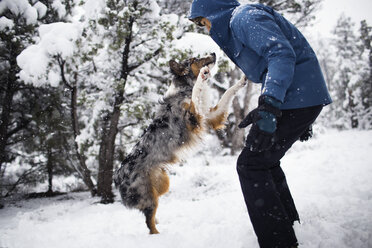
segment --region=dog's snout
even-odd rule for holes
[[[215,63],[216,61],[216,55],[214,52],[210,54],[209,57],[211,57],[212,61],[212,63]]]
[[[215,60],[216,58],[216,54],[214,52],[210,54]]]

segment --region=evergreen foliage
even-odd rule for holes
[[[356,33],[355,25],[349,17],[342,15],[339,19],[333,33],[334,37],[331,47],[335,50],[335,62],[331,70],[335,72],[332,76],[328,78],[334,102],[331,106],[330,115],[333,125],[339,128],[351,128],[368,129],[372,128],[372,115],[371,100],[372,94],[371,87],[372,83],[371,74],[371,29],[365,21],[362,21],[359,33]],[[333,58],[329,58],[328,62]]]

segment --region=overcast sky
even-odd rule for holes
[[[309,34],[309,32],[313,35],[325,37],[331,37],[331,32],[334,28],[340,15],[343,13],[347,16],[351,17],[357,28],[359,29],[361,20],[366,19],[370,27],[372,24],[372,0],[323,0],[322,7],[316,15],[316,20],[313,27],[309,28],[306,33]]]

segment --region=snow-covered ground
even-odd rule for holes
[[[235,167],[236,157],[223,156],[196,155],[189,159],[188,163],[172,168],[170,193],[161,198],[158,214],[159,223],[158,228],[161,234],[149,236],[142,214],[135,210],[127,210],[118,201],[110,205],[97,204],[98,198],[90,198],[88,193],[76,193],[49,199],[24,200],[13,203],[0,211],[0,247],[15,248],[51,248],[81,248],[85,247],[94,248],[139,248],[143,247],[202,248],[210,247],[221,248],[251,248],[258,247],[241,194]],[[331,131],[319,130],[318,135],[309,142],[296,144],[282,162],[291,189],[301,217],[301,224],[296,224],[295,229],[302,248],[372,248],[372,131]]]

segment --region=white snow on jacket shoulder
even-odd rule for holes
[[[272,36],[271,37],[270,35],[269,40],[274,41],[278,40],[276,37]]]
[[[262,10],[254,8],[255,7],[250,8],[246,8],[248,4],[243,4],[234,9],[234,10],[232,13],[232,15],[230,21],[230,26],[232,26],[232,24],[234,21],[238,21],[239,17],[246,21],[249,20],[249,16],[252,16],[256,14],[264,14],[266,13]]]
[[[232,18],[237,15],[239,15],[242,11],[247,5],[245,4],[243,4],[235,8],[233,12],[232,13]]]
[[[246,8],[248,4],[243,4],[234,9],[233,13],[232,14],[232,18],[234,18],[236,16],[241,14],[242,12],[247,10],[247,8]],[[258,14],[265,13],[263,10],[258,9],[254,7],[250,7],[246,13],[248,15]]]

